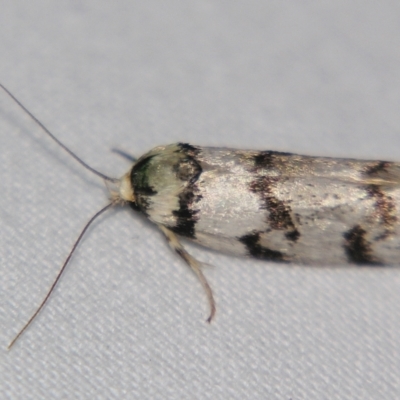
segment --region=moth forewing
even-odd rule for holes
[[[397,264],[400,242],[398,218],[400,198],[399,175],[399,164],[390,162],[303,156],[294,154],[269,151],[247,151],[224,148],[210,148],[179,143],[156,148],[141,158],[139,164],[132,169],[132,186],[139,209],[152,221],[169,229],[173,232],[208,247],[233,254],[250,256],[275,261],[322,265],[359,264],[366,265]]]

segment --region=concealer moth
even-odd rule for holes
[[[91,168],[63,144],[0,83],[1,88],[41,127],[44,132],[82,165],[111,185],[110,202],[89,220],[76,241],[49,291],[37,310],[9,345],[11,347],[39,313],[59,280],[81,239],[92,222],[101,214],[116,204],[124,204],[143,214],[162,231],[170,246],[196,274],[206,293],[210,310],[208,322],[213,319],[216,309],[212,291],[202,271],[202,264],[188,253],[178,238],[183,237],[207,247],[226,253],[285,263],[316,265],[397,265],[400,252],[399,215],[400,205],[400,163],[381,161],[306,156],[273,151],[257,151],[198,146],[185,143],[179,143],[155,147],[135,161],[128,172],[119,179],[109,177]]]

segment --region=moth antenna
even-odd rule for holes
[[[8,350],[12,349],[11,348],[19,338],[33,321],[40,312],[48,300],[51,294],[55,288],[65,269],[84,235],[89,227],[93,222],[98,217],[110,208],[115,204],[115,202],[111,202],[96,213],[94,214],[86,224],[75,242],[63,265],[56,277],[56,278],[48,291],[44,299],[31,317],[15,337],[8,346]]]
[[[126,152],[122,151],[123,150],[113,148],[111,151],[121,156],[131,162],[136,162],[137,160],[137,158],[133,156]]]
[[[40,127],[41,127],[44,132],[55,142],[62,148],[71,156],[85,168],[100,177],[107,181],[115,183],[119,182],[119,179],[110,177],[98,171],[91,167],[80,158],[51,133],[47,127],[37,118],[17,99],[4,85],[0,83],[0,88],[13,99],[16,104]]]

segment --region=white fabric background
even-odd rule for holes
[[[102,181],[81,168],[41,132],[5,94],[0,92],[0,275],[0,397],[14,399],[62,398],[67,399],[392,399],[400,397],[400,269],[290,267],[225,256],[196,247],[189,247],[198,258],[216,266],[205,270],[217,299],[217,317],[211,325],[206,324],[207,304],[197,279],[169,249],[155,228],[129,210],[112,211],[98,221],[84,240],[47,307],[10,352],[5,348],[40,302],[86,220],[107,201]],[[200,1],[65,1],[2,1],[0,19],[0,79],[57,137],[93,166],[110,175],[121,176],[129,164],[109,150],[115,146],[138,156],[156,145],[182,141],[198,144],[289,151],[314,155],[400,160],[400,5],[398,1]]]

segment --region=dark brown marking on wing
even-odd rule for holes
[[[254,157],[254,166],[256,170],[263,169],[270,169],[274,168],[276,159],[276,156],[289,156],[293,155],[291,153],[272,151],[264,151],[257,153]]]
[[[254,257],[259,259],[275,261],[280,261],[284,262],[285,260],[283,253],[279,251],[269,249],[265,247],[260,244],[260,234],[263,232],[254,232],[243,236],[239,238],[239,241],[245,245],[249,254]]]
[[[195,158],[201,150],[198,148],[188,144],[180,143],[178,152],[182,153],[186,156],[182,158],[172,167],[178,179],[180,179],[185,186],[179,194],[179,210],[172,210],[172,214],[177,217],[176,225],[169,227],[172,231],[179,235],[191,238],[195,238],[195,225],[198,219],[199,210],[194,208],[194,204],[198,202],[202,197],[199,193],[197,182],[202,172],[201,166]]]
[[[201,152],[201,148],[192,145],[187,143],[178,143],[179,149],[178,148],[177,152],[184,152],[189,156],[193,157],[197,155]]]
[[[371,246],[371,245],[366,238],[367,231],[359,225],[356,225],[348,231],[343,234],[345,240],[344,247],[349,262],[357,264],[364,264],[377,265],[381,264],[375,259]]]
[[[386,193],[385,194],[385,189],[378,185],[372,185],[374,184],[366,186],[367,195],[375,200],[374,208],[375,206],[375,215],[380,221],[380,223],[384,226],[385,232],[376,240],[382,240],[394,233],[396,224],[398,220],[397,213],[396,204],[392,197]]]
[[[269,214],[267,218],[267,222],[272,229],[279,230],[285,230],[285,237],[290,241],[295,242],[299,239],[300,234],[293,221],[291,214],[291,207],[280,200],[275,195],[274,197],[273,188],[277,182],[283,180],[281,178],[265,176],[261,176],[251,183],[250,186],[251,191],[258,194],[261,198],[264,204],[262,208],[268,209]]]
[[[369,167],[365,170],[365,174],[370,177],[374,177],[373,176],[383,172],[387,172],[388,167],[390,166],[390,162],[383,161],[379,161],[375,164]]]

